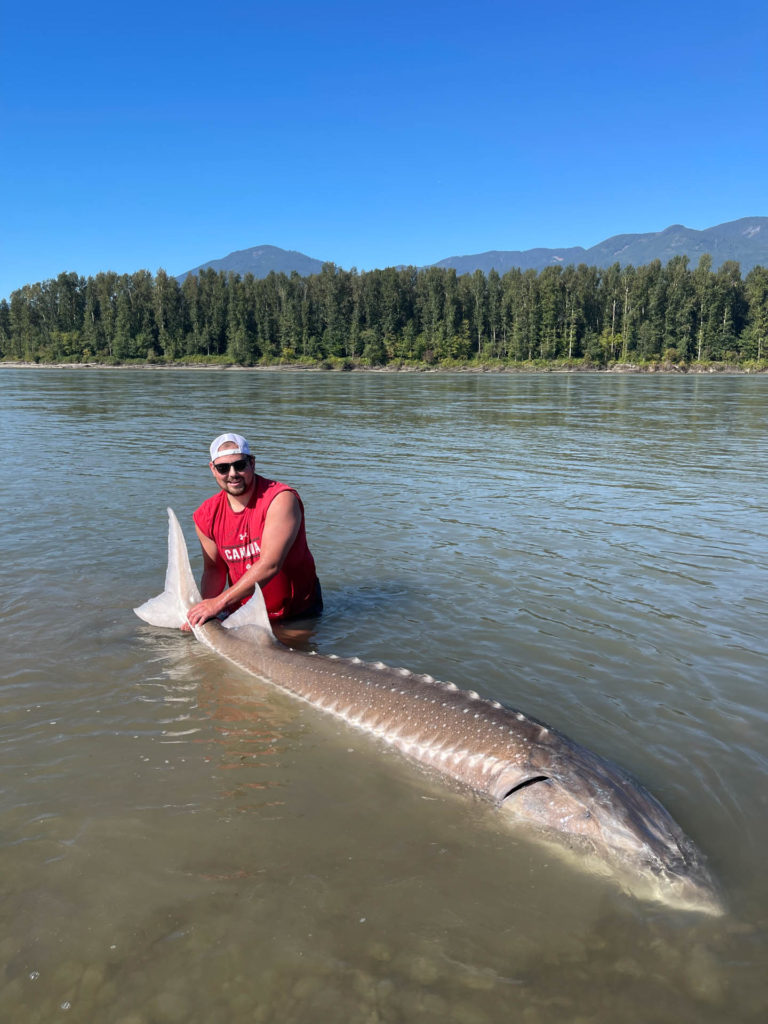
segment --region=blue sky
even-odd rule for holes
[[[591,245],[616,233],[660,230],[675,222],[699,229],[744,216],[768,215],[768,8],[763,0],[563,3],[391,0],[386,4],[233,2],[222,8],[192,0],[139,0],[120,6],[84,0],[77,5],[3,2],[0,72],[2,128],[0,294],[69,269],[82,274],[164,268],[172,275],[250,245],[271,244],[358,269],[402,263],[427,264],[448,256],[498,249]]]

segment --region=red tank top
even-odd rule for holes
[[[301,524],[295,540],[279,572],[261,588],[270,619],[276,620],[295,617],[312,608],[316,601],[317,576],[314,559],[307,545],[303,505],[297,492],[288,485],[256,476],[256,486],[249,503],[242,512],[236,513],[231,508],[225,492],[221,491],[204,502],[194,513],[194,522],[205,536],[215,541],[220,558],[226,563],[230,583],[235,584],[258,559],[266,515],[271,502],[279,493],[289,490],[297,497],[301,511]],[[239,603],[244,604],[249,598]]]

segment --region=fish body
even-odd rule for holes
[[[581,854],[628,881],[628,888],[680,907],[720,913],[720,898],[702,855],[662,805],[625,771],[533,717],[455,686],[402,668],[293,650],[275,640],[259,588],[251,600],[223,623],[215,619],[193,629],[197,639],[250,674],[279,687],[393,747],[409,759],[489,800],[518,824]],[[186,610],[199,599],[181,527],[169,508],[169,558],[165,592],[136,609],[136,614],[152,624],[178,628],[186,620]]]

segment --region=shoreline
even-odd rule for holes
[[[0,369],[73,370],[108,370],[169,371],[184,370],[228,372],[276,372],[280,371],[334,373],[356,372],[377,373],[414,373],[523,374],[527,373],[610,374],[640,375],[645,374],[678,375],[696,374],[719,375],[756,375],[768,373],[768,366],[744,368],[734,363],[677,364],[659,361],[646,364],[618,363],[609,366],[587,365],[564,366],[556,363],[541,365],[522,364],[498,366],[484,365],[431,366],[426,364],[417,366],[364,366],[352,364],[334,365],[309,365],[293,363],[247,366],[234,363],[204,363],[179,361],[172,363],[146,362],[142,363],[62,362],[27,362],[15,361],[0,361]]]

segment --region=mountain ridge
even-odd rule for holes
[[[266,277],[271,271],[289,274],[295,270],[303,277],[320,272],[324,261],[318,260],[294,250],[287,250],[271,245],[264,244],[243,250],[234,251],[222,258],[208,261],[176,277],[180,284],[188,276],[206,269],[221,270],[243,274],[253,273],[255,277]]]
[[[664,264],[676,256],[685,255],[694,267],[702,255],[708,252],[712,257],[712,267],[714,271],[727,260],[738,261],[744,275],[755,265],[768,266],[768,217],[746,217],[700,230],[674,224],[658,232],[626,233],[612,236],[591,247],[539,248],[524,250],[491,250],[480,253],[448,257],[428,266],[455,269],[458,274],[472,273],[480,268],[486,274],[493,268],[501,275],[514,268],[540,270],[552,265],[584,264],[605,268],[614,264],[639,266],[659,259]],[[189,274],[198,274],[205,269],[265,277],[272,271],[303,276],[319,273],[326,260],[315,259],[295,250],[287,250],[271,245],[259,245],[248,249],[233,251],[225,257],[206,262],[178,276],[180,284]]]
[[[606,268],[617,262],[622,266],[647,264],[658,258],[665,264],[675,256],[686,255],[695,267],[701,255],[709,252],[715,270],[727,260],[738,260],[744,274],[757,264],[768,265],[768,217],[747,217],[701,230],[691,229],[677,223],[657,232],[619,234],[608,238],[587,249],[578,246],[564,249],[549,249],[541,248],[522,251],[494,251],[466,256],[455,256],[439,261],[436,266],[455,269],[459,273],[473,273],[477,268],[487,273],[493,268],[501,274],[512,268],[543,270],[546,266],[579,263]]]

